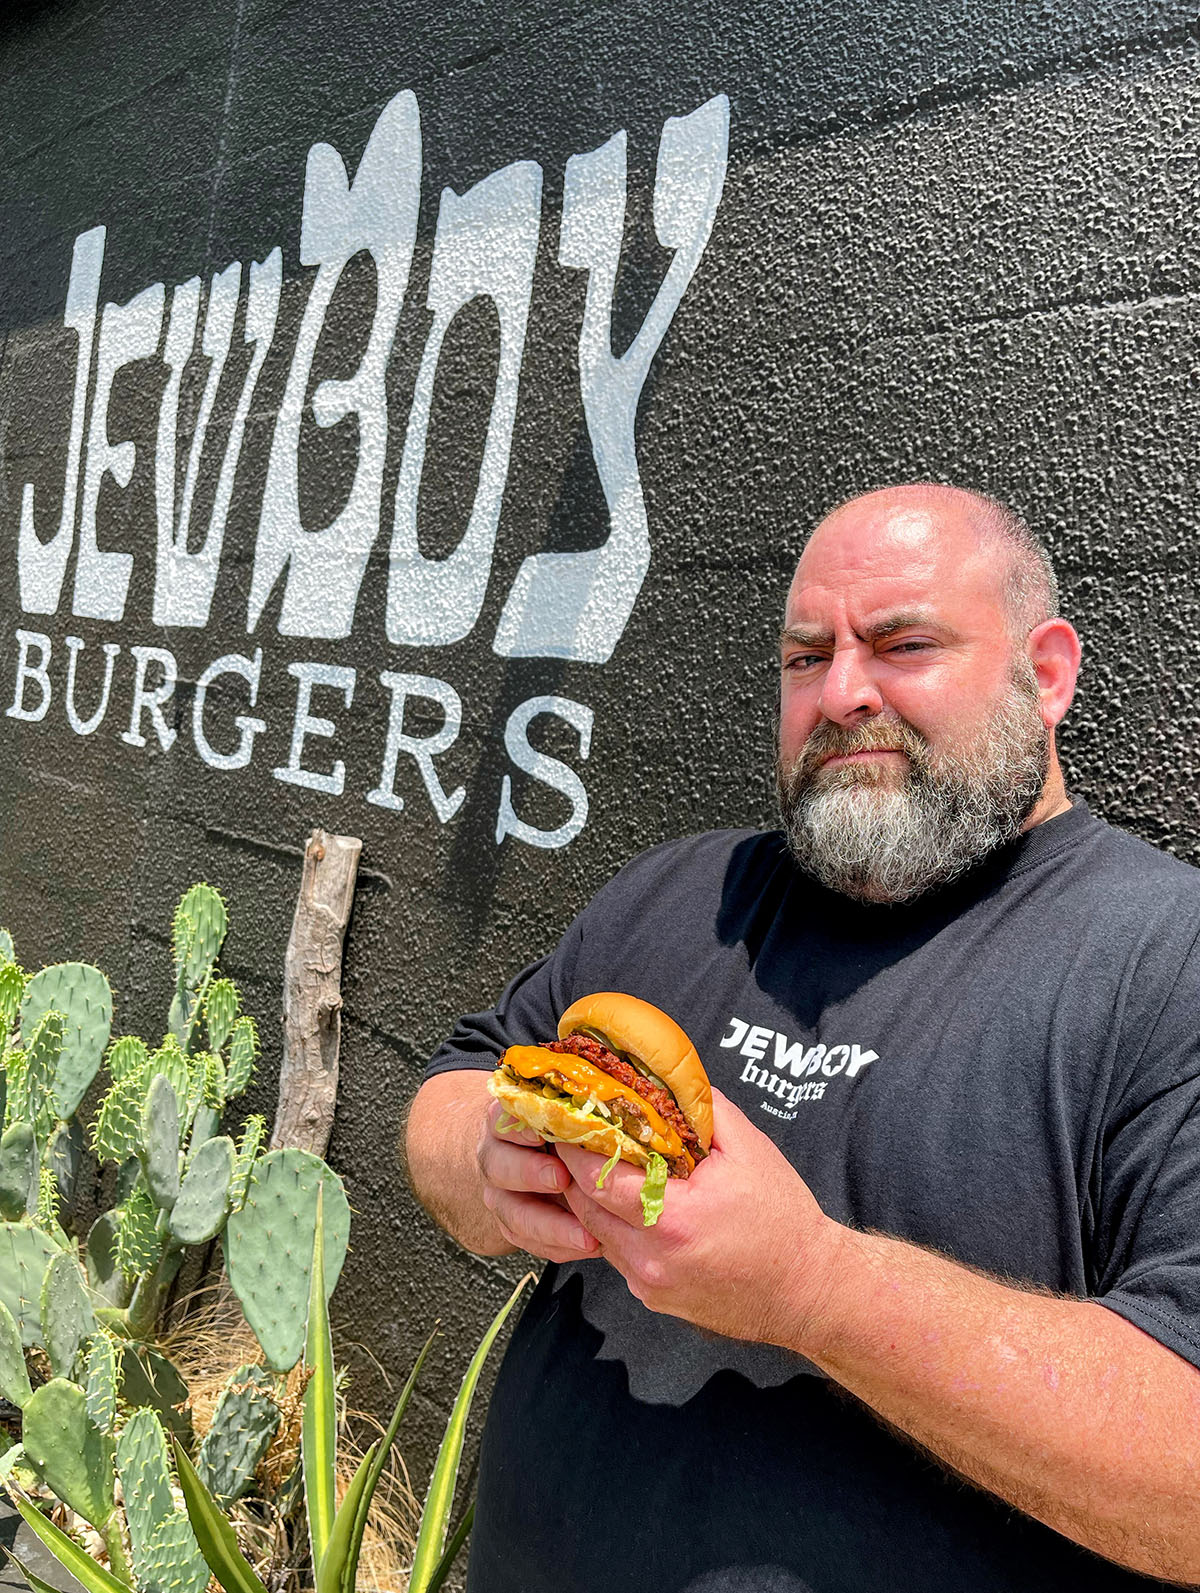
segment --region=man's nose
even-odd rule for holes
[[[882,696],[865,661],[854,648],[836,651],[826,672],[820,703],[821,711],[827,719],[842,725],[850,725],[877,716],[883,709]]]

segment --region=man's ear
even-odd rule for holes
[[[1077,633],[1067,620],[1056,618],[1044,622],[1031,631],[1027,640],[1027,652],[1036,672],[1043,722],[1052,730],[1065,717],[1073,698],[1081,660],[1081,645]]]

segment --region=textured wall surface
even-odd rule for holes
[[[424,1443],[453,1395],[466,1351],[519,1269],[459,1255],[415,1207],[396,1168],[394,1141],[426,1055],[460,1012],[485,1004],[628,856],[658,839],[713,825],[769,822],[774,635],[798,537],[826,504],[883,481],[932,477],[986,489],[1022,509],[1051,545],[1086,652],[1080,697],[1063,736],[1070,781],[1111,820],[1198,862],[1196,659],[1200,70],[1196,8],[1152,0],[1032,5],[915,0],[594,5],[584,0],[449,0],[446,5],[209,0],[135,5],[61,0],[0,24],[0,910],[27,965],[81,955],[111,972],[121,1027],[150,1030],[166,1016],[171,905],[196,877],[225,891],[233,920],[226,958],[277,1059],[281,968],[305,836],[314,824],[363,837],[363,870],[347,945],[342,1094],[330,1158],[345,1174],[356,1213],[352,1254],[335,1302],[363,1399],[408,1363],[435,1313],[447,1329],[422,1415]],[[569,554],[514,645],[510,599],[543,553]],[[274,1107],[269,1065],[254,1104]]]

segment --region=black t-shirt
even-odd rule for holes
[[[1200,873],[1097,820],[1078,802],[952,885],[901,907],[859,905],[820,888],[794,868],[780,834],[724,830],[667,844],[634,859],[580,914],[553,954],[523,971],[489,1013],[466,1018],[431,1061],[429,1073],[491,1065],[506,1044],[546,1041],[568,1003],[595,989],[621,989],[660,1005],[687,1029],[714,1083],[778,1144],[831,1218],[926,1245],[998,1276],[1100,1301],[1198,1367],[1200,1363]],[[513,1337],[487,1417],[468,1585],[470,1593],[808,1593],[855,1593],[886,1588],[944,1593],[1162,1587],[1120,1569],[943,1470],[796,1354],[714,1336],[642,1308],[605,1260],[548,1268]]]

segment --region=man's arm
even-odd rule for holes
[[[477,1254],[497,1256],[521,1249],[542,1259],[564,1262],[598,1254],[598,1245],[560,1201],[571,1180],[565,1168],[533,1133],[515,1128],[500,1134],[495,1127],[501,1111],[487,1091],[488,1072],[465,1069],[435,1075],[423,1084],[415,1097],[406,1126],[405,1147],[408,1174],[415,1193],[434,1219],[465,1248]]]
[[[1101,1304],[1024,1291],[908,1242],[847,1229],[824,1216],[805,1184],[774,1144],[715,1090],[714,1151],[685,1182],[671,1181],[659,1225],[642,1227],[639,1170],[620,1164],[600,1191],[593,1186],[603,1160],[570,1145],[556,1148],[574,1178],[566,1194],[571,1207],[643,1304],[727,1336],[775,1343],[807,1357],[890,1422],[960,1473],[1073,1540],[1134,1570],[1189,1585],[1200,1582],[1200,1371]]]

